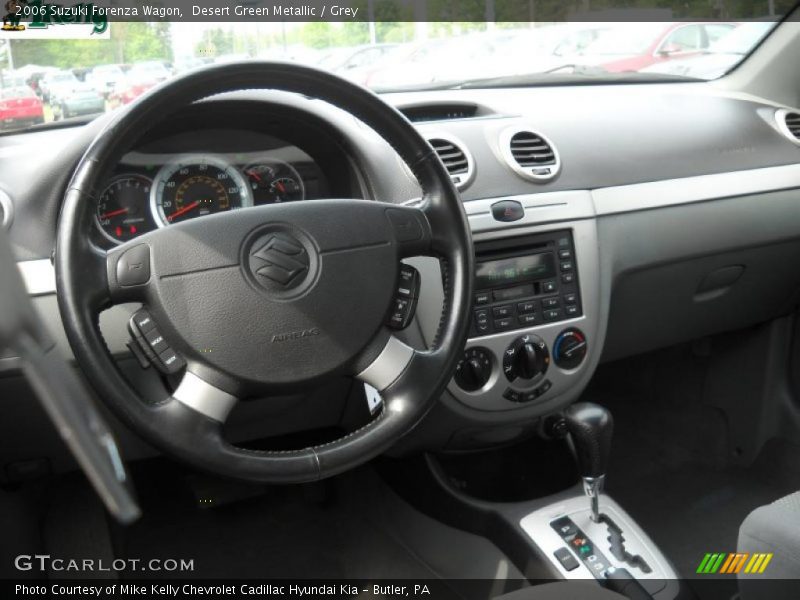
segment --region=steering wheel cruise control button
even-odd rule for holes
[[[125,251],[118,259],[116,265],[116,276],[118,285],[122,287],[131,287],[146,284],[150,278],[150,247],[143,243]]]

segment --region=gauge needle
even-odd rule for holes
[[[252,171],[251,171],[247,173],[247,174],[255,179],[259,182],[263,181],[262,180],[262,179],[256,172]]]
[[[281,193],[285,193],[286,190],[284,185],[282,184],[283,183],[279,181],[275,183]]]
[[[170,222],[177,217],[182,215],[192,210],[201,204],[199,200],[195,200],[195,201],[179,209],[167,217]]]
[[[103,220],[116,216],[128,213],[128,208],[121,208],[116,210],[105,213],[99,216],[102,221]]]

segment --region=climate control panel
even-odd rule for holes
[[[559,388],[582,363],[588,352],[588,344],[585,334],[575,326],[549,334],[539,335],[531,333],[519,335],[500,347],[491,343],[467,348],[455,371],[454,381],[459,390],[475,395],[500,393],[501,401],[509,407],[511,403],[517,404],[533,402],[559,392]],[[544,337],[550,338],[550,346]]]

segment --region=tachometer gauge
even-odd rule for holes
[[[243,171],[247,177],[253,196],[255,205],[287,202],[305,199],[305,187],[302,179],[296,170],[287,163],[273,159],[269,159],[264,161],[247,166]]]
[[[206,156],[187,156],[164,166],[155,178],[151,198],[153,214],[161,225],[168,225],[192,218],[253,205],[249,188],[242,176],[234,167],[219,159]]]
[[[148,208],[152,182],[144,176],[133,174],[115,176],[103,192],[96,208],[96,223],[104,236],[114,243],[122,243],[157,227]]]

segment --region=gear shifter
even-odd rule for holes
[[[568,408],[565,413],[566,425],[576,451],[579,470],[583,479],[585,493],[589,497],[591,506],[591,519],[595,522],[600,522],[599,505],[599,496],[602,491],[610,450],[613,431],[613,419],[609,411],[603,407],[592,403],[576,403]]]

